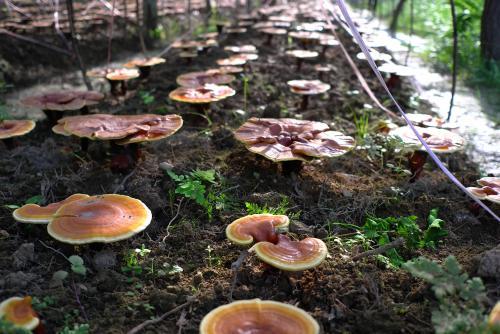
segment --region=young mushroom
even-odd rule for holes
[[[110,84],[111,88],[111,94],[114,96],[122,96],[126,95],[127,91],[127,83],[128,81],[139,77],[141,75],[137,69],[116,69],[111,71],[106,74],[106,78]]]
[[[60,207],[55,213],[47,227],[48,233],[55,239],[62,242],[76,245],[97,242],[107,243],[126,239],[142,231],[150,224],[152,217],[151,212],[147,206],[139,200],[124,195],[110,194],[104,194],[105,195],[92,196],[68,203]]]
[[[12,149],[14,146],[13,138],[15,137],[22,136],[32,131],[36,125],[34,121],[30,120],[0,120],[0,140],[3,141],[7,148]]]
[[[165,63],[166,59],[159,57],[152,57],[150,58],[145,58],[135,59],[124,64],[123,66],[130,69],[137,68],[139,69],[140,74],[139,78],[144,79],[148,77],[149,77],[151,70],[152,67],[161,64]]]
[[[5,300],[0,304],[0,319],[1,319],[15,326],[15,327],[24,329],[28,331],[32,331],[36,329],[40,324],[40,320],[32,307],[32,298],[29,296],[25,297],[12,297]]]
[[[300,170],[302,162],[324,157],[329,158],[336,157],[345,154],[354,147],[355,143],[354,139],[339,132],[330,130],[328,125],[324,123],[304,120],[289,119],[251,118],[234,132],[235,138],[244,144],[248,150],[254,153],[259,154],[275,162],[281,162],[283,174],[287,175]]]
[[[320,334],[319,326],[315,319],[311,317],[308,313],[294,306],[287,304],[274,301],[263,301],[259,299],[243,300],[234,302],[215,308],[204,317],[200,325],[199,334],[234,334],[238,333],[301,334]]]
[[[280,234],[276,243],[265,241],[258,242],[249,250],[254,252],[260,260],[278,269],[286,271],[301,271],[313,268],[317,266],[326,258],[328,251],[324,242],[320,239],[308,237],[300,241],[293,241],[287,236]]]
[[[319,80],[292,80],[287,82],[288,86],[289,86],[292,93],[302,95],[302,101],[300,106],[300,110],[304,111],[308,108],[309,96],[322,94],[328,91],[331,87],[330,85],[323,82]]]
[[[500,205],[500,177],[484,177],[476,181],[482,187],[469,187],[467,188],[470,194],[476,198],[480,200],[487,200]]]
[[[202,86],[206,84],[215,84],[219,85],[224,84],[228,84],[235,80],[235,78],[233,75],[221,73],[220,71],[203,71],[201,72],[192,72],[183,74],[177,77],[176,81],[179,86],[184,87],[197,87]]]
[[[226,233],[227,238],[234,243],[241,246],[248,246],[254,243],[254,242],[267,241],[274,243],[278,241],[278,232],[288,230],[289,222],[289,218],[284,215],[262,214],[253,214],[237,219],[227,226]]]
[[[315,51],[301,50],[287,50],[285,54],[292,57],[296,58],[297,62],[297,71],[300,71],[302,66],[303,61],[307,59],[312,59],[317,58],[319,54]]]
[[[448,130],[435,128],[424,128],[415,126],[415,128],[433,152],[437,154],[443,154],[452,153],[463,150],[465,145],[465,139],[458,135]],[[409,182],[414,182],[420,175],[427,159],[427,153],[423,148],[423,146],[409,126],[404,126],[391,130],[389,133],[390,136],[401,139],[405,146],[405,150],[411,151],[408,156],[409,162],[409,168],[412,173],[412,176]]]
[[[13,217],[16,221],[24,223],[41,224],[48,224],[57,210],[63,205],[74,201],[89,197],[89,195],[83,194],[74,194],[59,202],[51,203],[46,206],[42,207],[36,204],[26,204],[21,207],[16,209],[13,213]]]
[[[63,112],[76,111],[81,111],[82,114],[88,114],[88,106],[97,104],[104,99],[104,95],[100,92],[90,91],[64,90],[57,92],[51,92],[27,97],[21,100],[21,104],[25,106],[42,109],[51,125],[55,124],[63,115]]]

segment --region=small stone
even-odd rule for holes
[[[170,310],[176,306],[177,296],[176,294],[157,290],[153,292],[153,294],[150,298],[150,304],[156,308],[154,309],[164,312]]]
[[[34,248],[34,244],[32,243],[24,243],[14,252],[13,257],[13,265],[15,269],[22,269],[28,266],[30,262],[33,262],[35,258]]]
[[[99,271],[104,270],[111,269],[115,267],[117,263],[116,254],[115,252],[107,250],[103,250],[95,254],[92,260],[93,260],[93,264],[96,270]]]
[[[312,235],[312,229],[310,226],[306,225],[300,221],[292,220],[289,227],[290,232],[305,235]]]
[[[4,277],[3,283],[0,287],[7,288],[19,289],[23,289],[27,287],[29,284],[31,282],[38,278],[38,275],[31,273],[25,273],[21,271],[17,271],[19,272],[14,272],[9,274]]]
[[[193,278],[193,285],[196,287],[200,285],[203,280],[203,276],[201,272],[197,272],[197,273]]]
[[[495,248],[487,251],[483,253],[480,259],[479,264],[478,271],[478,275],[482,277],[493,278],[500,280],[500,245]]]
[[[328,237],[328,232],[325,228],[321,227],[316,229],[315,228],[314,235],[315,237],[320,239],[324,239]]]
[[[6,230],[0,229],[0,239],[5,239],[9,237],[10,235]]]

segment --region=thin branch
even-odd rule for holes
[[[229,295],[229,301],[232,302],[233,298],[233,293],[235,289],[237,282],[237,278],[238,272],[241,267],[248,256],[250,252],[246,249],[242,250],[237,260],[231,264],[231,268],[233,277],[231,285],[231,287]]]
[[[115,10],[114,12],[115,5],[115,1],[117,0],[113,0],[112,5],[112,9],[110,21],[110,25],[108,39],[107,67],[108,69],[110,66],[112,51],[112,46],[113,30],[114,26]]]
[[[75,298],[84,318],[87,323],[89,323],[89,319],[86,312],[84,307],[80,300],[79,296],[79,292],[80,290],[75,284],[74,279],[72,282]]]
[[[447,119],[448,122],[450,120],[454,103],[454,99],[456,88],[457,71],[458,45],[458,41],[457,20],[456,15],[455,0],[450,0],[450,5],[452,18],[453,34],[453,48],[452,79],[451,96],[449,109]]]
[[[39,240],[39,241],[45,248],[49,249],[65,258],[69,263],[69,260],[67,256],[60,251],[50,246],[46,245],[43,241]]]
[[[179,215],[182,203],[184,199],[185,198],[181,198],[177,206],[177,210],[175,215],[174,216],[169,222],[166,229],[167,234],[163,237],[162,242],[163,243],[165,243],[166,237],[167,239],[170,235],[170,234],[169,230],[172,223],[176,220]]]
[[[0,34],[4,34],[17,39],[37,45],[53,51],[59,53],[63,54],[67,56],[72,56],[72,53],[68,51],[53,45],[47,44],[37,40],[17,34],[4,29],[0,29]]]
[[[352,257],[352,261],[356,261],[366,257],[385,253],[386,252],[391,249],[396,248],[402,247],[405,243],[405,242],[404,238],[400,237],[391,242],[372,250],[367,251],[356,255]]]

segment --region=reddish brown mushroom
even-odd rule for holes
[[[308,106],[309,96],[314,95],[322,94],[327,92],[331,87],[330,85],[323,82],[319,80],[292,80],[287,82],[288,86],[289,86],[292,93],[297,94],[302,96],[302,100],[300,108],[301,110],[305,110]]]
[[[0,319],[12,324],[16,327],[24,329],[30,331],[34,330],[40,325],[40,320],[35,312],[32,307],[32,299],[29,295],[28,297],[12,297],[5,300],[0,304]]]
[[[198,104],[205,104],[222,100],[235,94],[234,90],[228,86],[211,84],[205,84],[205,85],[192,88],[193,87],[180,87],[169,93],[169,98],[175,101],[187,103]]]
[[[264,28],[260,29],[260,31],[268,36],[266,41],[265,44],[269,46],[271,45],[273,36],[282,36],[287,34],[287,30],[286,29],[276,28]]]
[[[297,161],[300,163],[282,164],[284,174],[299,170],[301,161],[309,161],[315,158],[327,157],[329,158],[339,156],[344,154],[354,147],[355,143],[354,139],[339,132],[330,130],[327,124],[319,122],[291,119],[251,118],[239,128],[234,133],[237,140],[245,144],[248,150],[261,155],[275,162]]]
[[[454,129],[458,128],[458,124],[452,124],[441,118],[433,116],[426,114],[413,113],[415,114],[406,114],[407,118],[415,125],[422,127],[431,127],[447,129]]]
[[[476,181],[482,187],[467,187],[468,191],[476,198],[480,200],[487,200],[500,205],[500,177],[484,177]]]
[[[37,123],[31,120],[0,120],[0,140],[4,142],[9,149],[14,147],[13,138],[15,137],[22,136],[32,131]]]
[[[128,62],[123,65],[125,68],[138,68],[140,72],[140,78],[146,78],[150,75],[151,69],[154,66],[165,63],[166,59],[159,57],[153,57],[149,58],[141,58],[132,60]]]
[[[241,67],[231,66],[221,66],[221,67],[214,69],[210,69],[205,72],[211,73],[216,72],[223,74],[235,74],[243,72],[245,70]]]
[[[126,95],[127,89],[127,81],[140,77],[140,72],[136,69],[129,69],[123,68],[125,69],[115,69],[111,71],[106,74],[106,78],[110,84],[111,90],[112,95],[117,96],[121,96]]]
[[[234,55],[224,59],[220,59],[216,61],[217,64],[221,66],[239,66],[244,65],[246,64],[248,59],[246,57],[242,57],[239,53],[238,55]]]
[[[219,71],[205,71],[201,72],[192,72],[183,74],[178,76],[176,80],[177,84],[183,87],[197,87],[202,86],[206,84],[228,84],[235,80],[235,77],[229,74],[224,74]]]
[[[285,334],[319,334],[319,324],[308,313],[294,306],[283,303],[272,301],[263,301],[259,299],[238,301],[215,308],[203,318],[199,330],[200,334],[233,334],[240,333]]]
[[[21,102],[25,106],[42,109],[51,124],[55,124],[56,121],[62,117],[63,112],[74,111],[81,111],[83,115],[88,113],[88,106],[95,105],[104,99],[104,94],[97,92],[91,91],[64,90],[57,92],[51,92],[24,98]]]
[[[488,325],[491,329],[491,327],[498,328],[500,325],[500,301],[498,301],[495,305],[493,309],[491,311],[488,318]]]
[[[247,246],[255,242],[266,241],[276,243],[278,240],[277,235],[278,231],[284,231],[288,230],[289,221],[288,217],[284,215],[262,214],[253,214],[237,219],[227,226],[226,233],[227,238],[237,245]]]
[[[318,52],[305,50],[287,50],[285,54],[292,57],[296,58],[297,62],[297,71],[300,71],[302,64],[305,59],[313,59],[318,57]]]

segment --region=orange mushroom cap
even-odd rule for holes
[[[183,74],[177,77],[176,81],[180,86],[185,87],[197,87],[202,86],[205,84],[228,84],[236,79],[234,76],[216,71],[203,71],[199,72],[192,72]]]
[[[39,325],[40,321],[32,307],[32,298],[29,296],[25,297],[12,297],[0,303],[0,319],[3,319],[17,327],[23,328],[27,330],[33,330]]]
[[[234,302],[215,308],[204,317],[200,325],[200,334],[223,334],[246,333],[298,334],[319,334],[319,326],[315,319],[311,317],[308,313],[294,306],[288,304],[272,301],[263,301],[259,299],[243,300]]]
[[[126,239],[142,231],[150,224],[152,217],[151,212],[147,206],[139,200],[124,195],[108,194],[103,195],[91,196],[87,198],[65,204],[57,210],[47,227],[48,233],[54,238],[62,242],[73,244],[83,244],[95,242],[102,242],[107,243]]]
[[[291,92],[302,95],[315,95],[324,93],[329,90],[331,86],[319,80],[292,80],[287,82],[287,84],[290,88]]]
[[[129,115],[93,114],[89,115],[65,117],[59,120],[57,125],[52,128],[55,133],[66,135],[73,135],[88,138],[94,140],[121,140],[116,143],[122,145],[137,142],[160,140],[173,134],[182,127],[183,121],[181,116],[177,115],[157,115],[153,114]]]
[[[28,133],[33,130],[36,125],[34,121],[30,120],[4,120],[0,122],[0,139],[5,139],[17,136],[21,136]]]
[[[275,162],[283,161],[298,160],[307,161],[314,157],[335,157],[344,154],[354,147],[355,143],[354,139],[339,132],[330,130],[327,124],[319,122],[291,119],[251,118],[234,132],[236,139],[244,143],[249,151],[262,155]]]
[[[492,310],[488,318],[488,325],[491,326],[500,326],[500,301],[498,301]]]
[[[124,68],[122,69],[115,69],[111,71],[106,74],[106,79],[110,80],[111,81],[125,81],[137,78],[140,76],[140,72],[136,69],[130,69]]]
[[[62,205],[75,201],[89,197],[89,195],[83,194],[74,194],[60,202],[52,203],[46,206],[42,207],[36,204],[27,204],[13,211],[13,218],[17,221],[26,223],[45,224],[49,223],[55,213]]]
[[[416,126],[414,127],[418,132],[421,135],[433,152],[438,153],[452,153],[464,149],[465,143],[465,139],[458,135],[448,130],[435,128],[424,128]],[[390,131],[389,136],[400,138],[409,149],[417,150],[422,148],[423,146],[409,126],[403,126]]]
[[[289,218],[284,215],[262,214],[253,214],[237,219],[227,226],[226,233],[227,238],[236,244],[245,246],[253,243],[262,241],[277,242],[277,230],[288,230]]]
[[[236,92],[231,87],[223,85],[207,84],[197,87],[180,87],[169,93],[169,98],[175,101],[182,102],[197,104],[198,103],[206,103],[215,102],[226,98],[235,95]]]
[[[145,58],[135,59],[128,62],[123,65],[123,66],[127,68],[144,67],[151,67],[160,64],[165,63],[166,60],[164,58],[156,57],[153,57],[149,58]]]
[[[268,264],[279,269],[287,271],[300,271],[316,267],[325,259],[328,253],[327,247],[323,241],[316,238],[306,238],[300,241],[293,241],[287,236],[279,234],[277,244],[265,241],[256,243],[250,250],[254,251],[259,259]]]
[[[25,98],[20,102],[26,106],[46,110],[63,111],[78,110],[86,106],[93,105],[98,103],[105,97],[102,93],[94,91],[79,91],[65,90],[67,91],[52,92],[39,95],[31,96]]]

